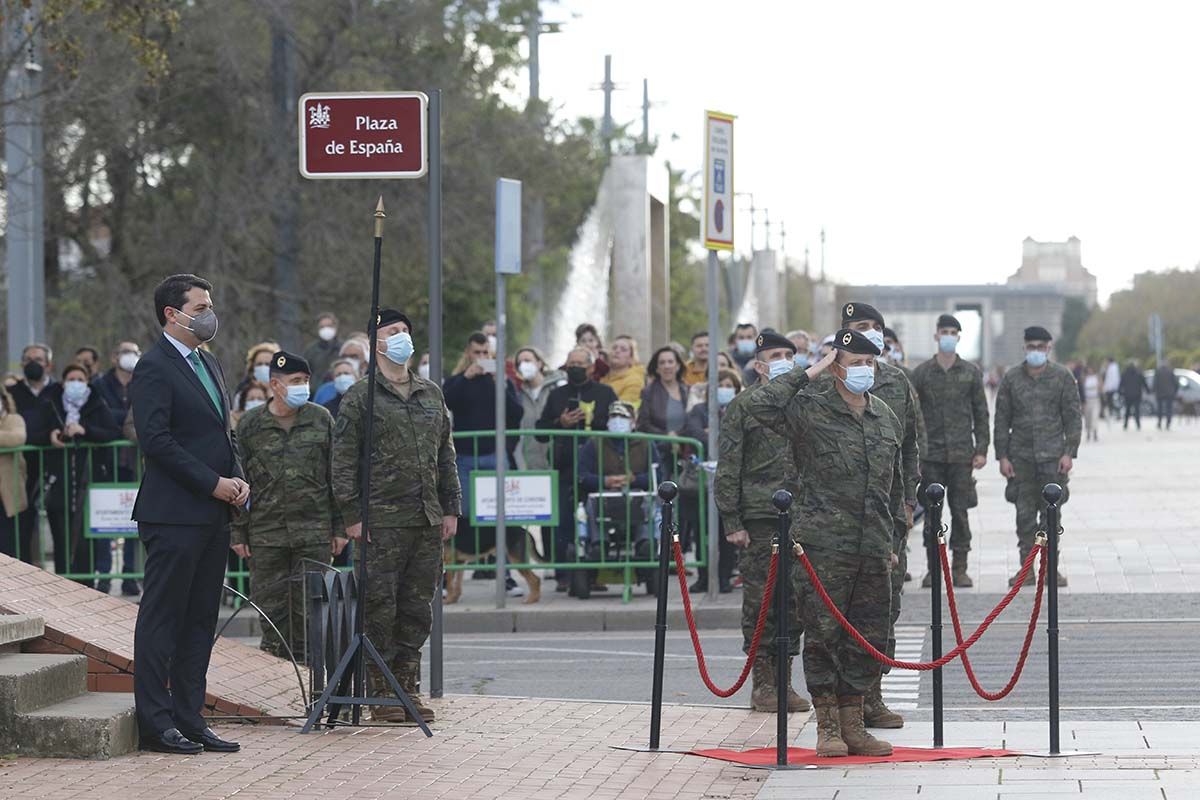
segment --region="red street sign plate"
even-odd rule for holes
[[[309,93],[302,96],[298,105],[299,123],[299,168],[303,177],[312,179],[383,178],[411,179],[425,176],[427,169],[427,96],[419,92],[387,92],[383,93]]]

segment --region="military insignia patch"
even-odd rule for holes
[[[281,368],[285,366],[286,362],[286,357],[281,355],[276,361],[276,365]]]
[[[851,333],[847,332],[842,338],[843,345],[849,345],[853,338]]]
[[[854,305],[851,303],[846,305],[843,316],[848,319],[853,318],[854,314]]]

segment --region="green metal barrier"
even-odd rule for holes
[[[539,429],[514,431],[509,434],[509,448],[516,450],[518,464],[535,469],[509,471],[509,478],[529,474],[552,474],[556,490],[557,520],[525,520],[509,509],[506,537],[509,569],[572,570],[572,587],[577,595],[588,596],[592,580],[605,571],[619,571],[625,599],[630,600],[634,583],[645,583],[649,593],[657,592],[656,557],[661,515],[655,491],[660,482],[672,479],[685,488],[676,504],[683,542],[697,541],[697,558],[686,563],[688,567],[706,566],[708,476],[699,464],[704,461],[704,444],[693,438],[664,435]],[[472,476],[493,481],[495,431],[454,432],[460,480],[463,485],[464,519],[453,542],[454,557],[447,562],[447,570],[494,570],[494,562],[488,561],[498,541],[493,527],[474,523]],[[541,545],[541,558],[534,558],[531,526],[539,528]]]

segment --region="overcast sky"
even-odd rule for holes
[[[773,0],[543,0],[545,20],[567,22],[562,32],[541,39],[541,94],[565,116],[602,115],[603,54],[614,56],[614,116],[640,133],[641,79],[650,80],[652,135],[659,137],[661,155],[690,172],[701,168],[703,111],[708,108],[737,114],[735,184],[787,225],[789,255],[800,258],[807,243],[817,266],[820,227],[827,228],[827,267],[840,280],[856,283],[1000,283],[1020,265],[1021,239],[1082,239],[1084,265],[1098,276],[1101,298],[1127,285],[1136,271],[1193,266],[1200,260],[1200,102],[1200,48],[1195,47],[1200,4],[1184,2],[914,2],[813,2]],[[738,214],[738,249],[750,246],[744,203]]]

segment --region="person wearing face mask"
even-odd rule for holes
[[[721,418],[714,492],[724,534],[723,543],[743,550],[738,561],[743,581],[742,626],[744,652],[749,652],[772,556],[772,543],[777,527],[777,514],[771,501],[774,492],[783,487],[798,497],[797,473],[791,445],[784,436],[748,413],[749,398],[763,386],[794,371],[796,347],[792,340],[766,331],[756,339],[756,383],[732,399]],[[754,711],[773,713],[777,708],[776,663],[774,648],[762,648],[753,666],[751,702]],[[798,569],[792,571],[788,676],[791,676],[791,659],[800,654],[801,628],[798,608],[805,584]],[[789,711],[808,711],[811,705],[791,687],[790,680],[786,690]],[[762,641],[771,641],[775,635],[775,619],[768,615]]]
[[[703,393],[703,398],[689,410],[681,435],[707,443],[708,439],[708,418],[707,385],[698,384],[692,389],[700,389]],[[717,399],[718,405],[718,418],[724,420],[726,412],[733,400],[742,390],[742,384],[738,373],[732,370],[719,370],[718,375]],[[718,577],[719,593],[728,593],[732,591],[732,576],[737,556],[736,546],[727,541],[723,535],[719,540]],[[700,567],[696,580],[690,588],[691,593],[707,592],[708,582],[707,567]]]
[[[276,343],[271,341],[264,341],[254,345],[247,351],[246,360],[246,372],[234,391],[235,398],[241,395],[243,390],[249,383],[255,382],[267,387],[270,379],[270,359],[272,354],[280,350],[280,346]],[[239,405],[238,410],[244,410]]]
[[[1068,368],[1048,359],[1052,348],[1052,335],[1043,326],[1031,326],[1024,330],[1025,362],[1006,371],[997,392],[993,441],[1001,475],[1007,479],[1005,499],[1016,506],[1016,529],[1019,556],[1022,564],[1032,548],[1037,532],[1045,529],[1045,504],[1041,494],[1046,483],[1058,483],[1064,491],[1060,506],[1069,500],[1068,479],[1082,439],[1082,412],[1076,381]],[[1067,581],[1061,570],[1055,577],[1059,586],[1067,586]],[[1008,583],[1012,587],[1017,582],[1015,574]]]
[[[551,390],[537,425],[541,430],[607,430],[609,408],[618,399],[612,389],[593,380],[591,372],[594,363],[591,351],[584,347],[577,347],[568,354],[563,370],[567,379],[565,383]],[[543,526],[543,553],[553,553],[555,561],[567,561],[567,548],[574,541],[576,508],[582,500],[575,474],[576,455],[583,442],[580,437],[555,436],[551,448],[551,468],[558,472],[559,524],[553,532],[549,526]],[[555,574],[558,592],[567,592],[569,588],[569,573],[563,569]],[[553,543],[545,540],[549,534],[553,534]],[[541,437],[542,441],[549,441],[550,437]]]
[[[15,411],[24,419],[27,441],[31,444],[37,443],[48,444],[49,428],[45,428],[46,418],[42,408],[42,395],[53,383],[53,353],[47,344],[35,343],[28,345],[23,349],[21,359],[22,379],[10,387],[9,391],[13,399]],[[39,498],[43,487],[42,477],[34,460],[30,459],[27,465],[26,490],[28,501],[26,508],[15,517],[18,557],[28,563],[35,563],[36,535],[39,528],[38,513]]]
[[[137,363],[130,388],[135,428],[145,465],[133,513],[146,554],[143,589],[133,641],[137,657],[134,691],[141,748],[172,754],[237,751],[240,746],[215,735],[204,719],[205,678],[212,648],[230,544],[229,529],[232,510],[245,508],[251,493],[242,471],[223,373],[219,361],[200,346],[216,338],[219,322],[211,298],[212,284],[196,275],[180,274],[167,277],[154,290],[154,311],[163,333]]]
[[[759,331],[753,323],[740,323],[735,326],[730,343],[730,350],[729,354],[739,369],[744,371],[755,360],[756,342]]]
[[[137,362],[141,356],[140,347],[133,341],[121,341],[110,355],[111,368],[93,383],[93,388],[101,395],[112,415],[114,423],[120,431],[129,417],[131,406],[129,387]],[[119,450],[117,465],[117,481],[131,483],[136,480],[136,449],[127,447]],[[138,556],[139,546],[135,537],[125,537],[124,548],[124,572],[134,571]],[[97,572],[108,572],[111,567],[111,552],[102,548],[98,553]],[[138,581],[131,579],[123,579],[121,593],[126,596],[135,596],[140,593]],[[105,453],[110,456],[107,460],[111,464],[111,454]]]
[[[237,442],[247,478],[253,488],[248,509],[234,520],[230,547],[241,557],[247,559],[252,599],[285,637],[291,653],[300,664],[306,662],[302,579],[309,561],[327,563],[346,546],[345,526],[334,500],[330,467],[333,420],[327,409],[309,401],[311,372],[306,359],[282,350],[272,355],[270,382],[271,398],[265,406],[246,411],[237,427]],[[269,626],[264,626],[260,649],[281,658],[289,658],[282,638]]]
[[[336,394],[334,397],[322,404],[335,420],[338,416],[342,399],[346,393],[359,379],[359,375],[354,363],[347,359],[339,359],[332,362],[330,369]]]
[[[977,505],[974,472],[985,465],[991,435],[989,414],[982,373],[978,366],[961,358],[956,352],[961,332],[960,322],[951,314],[943,314],[937,319],[934,339],[937,344],[937,355],[915,368],[912,378],[921,405],[926,431],[927,446],[921,451],[921,492],[934,482],[945,486],[951,521],[949,544],[952,554],[952,579],[954,587],[969,587],[974,584],[968,574],[968,554],[970,550],[971,534],[967,511]],[[928,555],[936,549],[936,534],[929,529],[927,516],[923,542]],[[932,583],[927,571],[921,585],[927,589]]]
[[[516,351],[514,362],[519,381],[517,391],[522,406],[521,429],[535,429],[549,399],[551,387],[562,383],[565,379],[561,373],[546,374],[545,361],[538,348],[527,346]],[[540,442],[533,436],[522,436],[516,452],[517,469],[526,470],[544,470],[550,468],[550,445],[546,442]]]
[[[317,337],[303,353],[311,368],[318,385],[324,382],[330,371],[334,360],[338,357],[343,342],[338,337],[338,318],[332,312],[324,311],[316,317]]]
[[[367,560],[371,581],[363,602],[366,632],[426,722],[434,720],[433,712],[420,696],[421,650],[431,630],[433,589],[441,583],[443,544],[454,536],[463,506],[449,415],[440,387],[408,369],[414,353],[413,327],[406,313],[386,307],[378,314],[375,346],[376,371],[374,400],[373,447],[366,440],[366,408],[370,379],[358,382],[345,393],[335,425],[331,460],[334,492],[350,540],[363,537],[361,514],[361,460],[364,453],[371,453],[372,473],[369,501],[371,512]],[[402,707],[373,706],[370,714],[375,721],[402,722],[409,718]],[[380,671],[368,665],[368,689],[373,697],[392,696]]]
[[[892,328],[885,327],[883,332],[884,334],[884,350],[885,356],[888,362],[900,368],[908,376],[911,382],[912,375],[912,371],[905,363],[904,351],[898,336]]]
[[[235,429],[246,412],[262,406],[266,404],[270,390],[268,385],[253,381],[245,386],[235,398],[235,404],[240,410],[231,411],[231,420]]]
[[[917,501],[916,493],[920,480],[919,458],[926,446],[924,422],[918,398],[906,373],[885,358],[873,359],[874,369],[871,379],[871,393],[886,404],[902,423],[903,437],[901,441],[903,470],[901,480],[905,495],[904,513],[896,520],[894,549],[895,555],[891,605],[892,623],[889,629],[886,653],[894,656],[895,646],[894,625],[899,616],[904,578],[907,573],[908,532],[913,526],[913,514]],[[843,327],[860,333],[879,349],[881,355],[886,347],[883,316],[877,309],[865,303],[851,302],[843,305],[841,315]],[[902,716],[890,710],[883,701],[879,683],[867,693],[864,702],[867,727],[896,728],[903,726]],[[823,380],[833,380],[828,374]]]
[[[351,333],[341,346],[338,352],[337,360],[347,360],[353,365],[355,372],[360,378],[366,375],[367,368],[370,355],[370,348],[365,334]],[[321,405],[326,405],[339,393],[332,377],[318,386],[314,393],[313,401]]]
[[[99,449],[89,463],[88,452],[77,446],[83,443],[102,443],[116,440],[120,435],[120,429],[101,396],[90,384],[87,369],[73,363],[63,371],[62,382],[51,386],[43,396],[42,411],[45,419],[39,428],[48,432],[46,441],[30,440],[31,444],[50,444],[55,448],[46,454],[43,461],[46,491],[45,508],[54,543],[55,573],[82,572],[107,572],[111,570],[111,539],[86,540],[83,535],[83,513],[89,480],[111,481],[111,452]],[[87,586],[94,586],[93,581],[78,579]]]
[[[786,438],[796,459],[799,487],[793,507],[791,535],[804,548],[822,584],[852,625],[882,651],[889,633],[896,522],[903,519],[905,494],[902,454],[903,426],[892,409],[871,391],[881,350],[861,333],[843,327],[835,336],[833,352],[806,370],[794,369],[747,394],[746,412],[756,420]],[[818,756],[889,755],[893,748],[866,732],[863,697],[879,684],[880,666],[833,619],[815,590],[805,590],[800,603],[804,635],[803,657],[805,678],[816,710]],[[792,550],[786,541],[780,550]]]
[[[418,375],[422,378],[428,380],[430,379],[430,354],[427,352],[422,355],[418,365]]]

